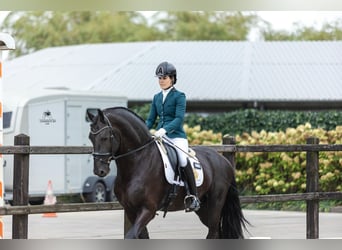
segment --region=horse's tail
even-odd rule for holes
[[[229,188],[224,206],[221,212],[220,234],[220,238],[229,239],[244,239],[243,228],[246,229],[246,224],[250,224],[249,223],[244,216],[242,210],[239,197],[239,192],[238,192],[235,178],[234,178]]]

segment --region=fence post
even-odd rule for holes
[[[222,139],[223,145],[236,145],[236,141],[235,137],[228,135],[224,135]],[[235,170],[236,165],[235,164],[235,152],[223,152],[223,156],[225,156],[231,163]]]
[[[319,151],[315,152],[311,151],[312,152],[307,152],[306,162],[307,160],[306,171],[307,176],[306,181],[306,192],[311,192],[315,193],[319,191]],[[313,200],[307,200],[306,203],[307,207],[306,211],[307,229],[307,239],[319,239],[319,199],[315,199]],[[314,137],[307,138],[307,144],[319,144],[319,139]]]
[[[28,205],[29,201],[28,186],[29,188],[29,153],[27,154],[14,154],[13,191],[13,205],[16,206],[24,205]],[[28,213],[23,215],[12,215],[12,239],[27,239],[28,233]],[[28,135],[20,134],[14,137],[14,145],[17,146],[30,145],[30,139]]]

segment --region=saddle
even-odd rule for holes
[[[180,165],[177,152],[175,147],[164,141],[156,140],[156,143],[158,147],[163,160],[165,177],[170,184],[175,184],[180,186],[184,186],[184,183],[180,177]],[[197,159],[195,151],[189,148],[189,155],[188,159],[191,164],[193,171],[197,187],[203,183],[203,172],[202,167],[198,159]]]

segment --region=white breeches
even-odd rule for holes
[[[178,157],[180,162],[180,166],[183,167],[185,167],[187,164],[187,154],[186,154],[188,151],[188,140],[183,138],[172,138],[166,137],[171,141],[177,146],[176,149]],[[179,148],[181,149],[178,149]]]

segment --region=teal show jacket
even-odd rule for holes
[[[184,117],[186,110],[186,97],[184,93],[177,90],[173,87],[167,95],[163,104],[163,96],[162,92],[157,93],[153,98],[150,110],[149,115],[146,121],[146,124],[149,129],[152,129],[158,117],[159,119],[156,129],[164,128],[166,131],[166,135],[170,138],[187,138],[186,134],[183,128]]]

